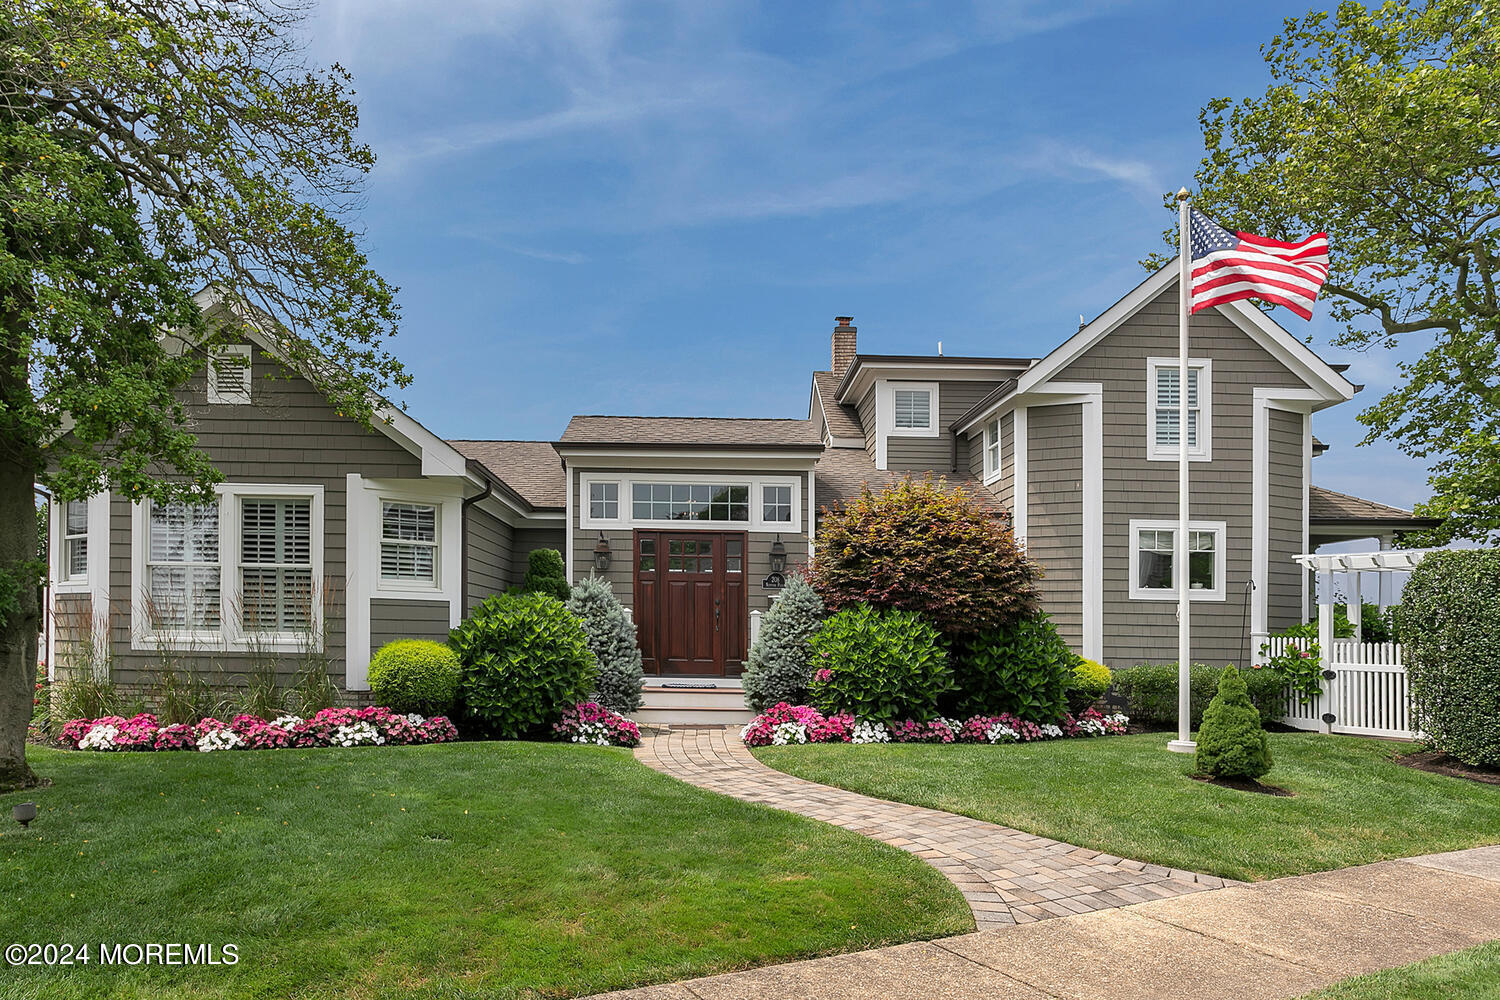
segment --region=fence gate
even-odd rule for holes
[[[1283,716],[1278,721],[1295,729],[1372,736],[1414,738],[1408,680],[1399,643],[1364,643],[1343,639],[1334,641],[1323,659],[1322,695],[1305,701],[1288,689]],[[1309,640],[1267,636],[1268,653],[1273,656],[1292,646],[1305,649]]]

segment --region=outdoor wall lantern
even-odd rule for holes
[[[593,566],[596,572],[603,573],[607,571],[611,565],[612,557],[609,542],[604,533],[600,531],[594,550]]]
[[[782,574],[786,567],[787,551],[781,539],[778,533],[770,549],[770,567],[773,574]]]
[[[12,811],[14,819],[21,824],[23,828],[27,828],[30,822],[36,818],[37,810],[35,803],[31,802],[23,802],[14,806]]]

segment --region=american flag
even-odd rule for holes
[[[1203,214],[1192,208],[1190,219],[1192,313],[1231,301],[1253,298],[1286,306],[1304,319],[1311,319],[1311,308],[1328,272],[1328,246],[1326,233],[1319,232],[1298,243],[1288,243],[1246,233],[1231,233]]]

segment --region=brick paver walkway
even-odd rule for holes
[[[1228,880],[1123,859],[951,813],[887,801],[811,782],[769,768],[756,761],[731,728],[700,728],[645,734],[635,756],[648,766],[689,783],[739,799],[760,803],[836,825],[906,850],[930,863],[961,890],[982,929],[1092,912],[1222,887]]]

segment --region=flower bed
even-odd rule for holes
[[[1123,714],[1104,715],[1092,707],[1076,716],[1066,712],[1058,723],[1039,724],[1007,714],[996,716],[975,716],[963,721],[941,718],[926,722],[911,720],[890,722],[862,719],[846,714],[827,716],[808,706],[793,706],[782,702],[758,716],[742,729],[742,740],[749,746],[799,745],[813,743],[933,743],[1000,744],[1124,734],[1130,720]]]
[[[195,724],[160,725],[156,717],[146,712],[127,719],[119,716],[71,720],[62,727],[59,742],[67,748],[101,751],[213,751],[373,745],[411,745],[446,742],[457,739],[457,730],[447,718],[399,714],[382,707],[328,708],[307,720],[296,716],[281,716],[269,721],[251,715],[238,715],[228,722],[208,717]]]
[[[562,719],[553,725],[553,732],[560,739],[572,742],[606,746],[636,747],[641,741],[637,725],[619,713],[592,702],[585,702],[564,710]]]

